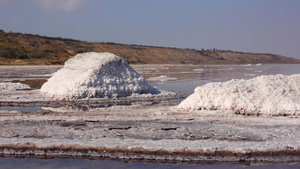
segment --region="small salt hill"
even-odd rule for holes
[[[198,87],[195,89],[193,94],[179,104],[177,108],[195,110],[218,110],[233,111],[238,114],[246,114],[272,116],[300,116],[300,74],[288,76],[282,75],[261,76],[248,80],[232,80],[224,83],[219,82],[209,83],[203,86]]]
[[[124,97],[136,94],[157,94],[160,92],[151,86],[123,59],[111,53],[99,53],[91,52],[89,53],[81,53],[66,61],[64,67],[55,73],[42,87],[40,91],[51,96],[52,97],[61,100],[85,99],[90,98],[101,98]]]

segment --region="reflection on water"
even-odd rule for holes
[[[162,75],[177,79],[174,81],[191,80],[205,80],[218,79],[222,81],[230,79],[239,78],[247,79],[252,78],[256,76],[262,75],[279,74],[284,74],[288,75],[292,74],[299,73],[299,65],[240,65],[148,65],[144,66],[132,66],[147,79],[150,77],[158,77]]]
[[[38,79],[36,80],[16,80],[12,81],[15,83],[19,83],[17,82],[22,83],[28,85],[33,89],[40,89],[42,86],[47,80],[45,79]]]
[[[30,106],[26,107],[0,107],[0,111],[4,110],[9,111],[17,111],[29,113],[32,112],[37,112],[44,111],[44,109],[40,106]]]
[[[150,81],[150,84],[160,89],[165,90],[171,90],[180,92],[188,94],[192,94],[195,88],[202,85],[206,84],[210,82],[222,82],[227,81],[233,79],[250,79],[262,75],[266,75],[285,74],[283,75],[300,74],[300,67],[299,63],[294,65],[186,65],[182,66],[176,65],[167,65],[162,68],[158,66],[142,68],[142,67],[137,68],[138,72],[140,70],[142,74],[146,79],[150,77],[158,77],[164,75],[172,78],[176,78],[176,80],[164,81]]]

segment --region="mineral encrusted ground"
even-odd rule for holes
[[[289,162],[300,161],[300,121],[298,116],[284,116],[254,116],[238,115],[228,111],[185,111],[176,109],[176,104],[161,104],[162,100],[170,100],[170,95],[161,98],[157,97],[129,98],[124,98],[117,100],[83,100],[75,102],[63,101],[59,102],[39,94],[39,90],[20,90],[16,91],[0,91],[0,156],[51,158],[66,158],[109,159],[140,160],[166,162],[191,161],[196,162],[226,161],[257,162]],[[53,72],[57,71],[62,66],[24,66],[20,67],[12,66],[0,67],[0,81],[7,82],[26,80],[44,80],[52,76]],[[145,77],[155,77],[163,75],[178,78],[182,81],[181,85],[196,75],[193,71],[197,72],[202,71],[206,74],[210,73],[211,69],[197,69],[191,65],[184,69],[179,65],[172,66],[145,65],[134,67]],[[32,111],[24,111],[33,107]],[[36,106],[40,111],[34,111]],[[229,71],[237,71],[235,68]],[[14,111],[12,106],[17,107]],[[100,106],[105,108],[95,108]],[[121,106],[125,104],[130,106]]]
[[[0,154],[5,155],[16,156],[21,155],[25,156],[52,157],[104,158],[146,160],[171,161],[298,161],[300,157],[300,122],[298,118],[280,117],[260,117],[237,115],[225,112],[205,111],[192,113],[175,110],[175,105],[168,105],[145,106],[141,105],[129,106],[115,106],[107,108],[101,108],[90,111],[70,111],[61,113],[57,110],[32,113],[25,113],[14,111],[0,111]]]

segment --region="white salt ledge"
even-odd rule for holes
[[[25,90],[30,89],[32,88],[28,85],[20,83],[4,82],[2,83],[0,83],[0,91],[9,90],[9,91],[14,90]]]
[[[92,52],[88,53],[84,53],[78,54],[74,57],[66,61],[64,67],[55,73],[42,87],[40,91],[53,97],[60,100],[64,99],[68,100],[77,99],[111,97],[122,97],[129,96],[133,94],[157,94],[160,92],[151,86],[123,59],[111,53],[99,53]]]
[[[228,110],[243,114],[256,114],[269,116],[286,115],[296,116],[300,115],[300,74],[292,75],[291,76],[281,75],[260,76],[249,80],[236,80],[236,79],[222,83],[220,82],[209,83],[203,86],[198,87],[195,89],[193,94],[179,104],[177,108],[195,110]]]

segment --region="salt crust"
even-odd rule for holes
[[[300,115],[300,74],[290,75],[292,76],[280,75],[261,76],[248,80],[239,80],[235,79],[225,82],[215,82],[206,84],[206,85],[195,88],[194,93],[178,105],[178,108],[194,110],[232,110],[236,113],[247,114],[255,114],[271,116],[282,115]]]
[[[134,158],[139,159],[144,158],[143,154],[152,151],[158,151],[157,155],[148,159],[154,159],[167,158],[173,160],[201,160],[202,156],[186,156],[185,152],[199,152],[216,153],[224,151],[231,153],[222,157],[222,161],[256,160],[260,158],[255,156],[255,152],[270,152],[271,158],[283,160],[286,158],[281,154],[276,152],[293,150],[292,151],[299,152],[300,148],[299,139],[300,138],[299,129],[300,122],[298,118],[276,117],[265,117],[243,116],[223,113],[215,111],[202,111],[197,115],[177,110],[172,106],[117,106],[109,108],[101,108],[97,110],[89,112],[79,112],[35,114],[21,113],[17,115],[12,115],[8,113],[2,115],[0,121],[0,144],[3,148],[8,145],[19,146],[25,147],[21,151],[17,152],[9,150],[0,151],[0,154],[15,154],[47,155],[51,155],[51,151],[46,151],[32,150],[31,147],[59,150],[57,156],[68,154],[59,147],[70,147],[75,149],[68,155],[99,156],[103,156],[103,153],[94,153],[91,151],[76,151],[76,148],[83,147],[86,149],[96,149],[135,150],[143,150]],[[159,156],[160,151],[175,152],[173,156]],[[131,158],[130,153],[120,156],[114,158]],[[221,160],[215,157],[210,155],[205,159],[210,160]],[[244,154],[245,159],[235,155],[237,153]],[[297,154],[294,159],[298,159]]]
[[[150,81],[158,81],[163,82],[172,80],[176,80],[178,78],[175,78],[169,77],[165,75],[160,75],[162,76],[148,78],[147,80]]]
[[[31,89],[31,87],[25,84],[19,83],[6,82],[4,83],[0,83],[0,91],[9,90],[9,91],[14,90],[30,89]]]
[[[40,91],[53,97],[60,100],[64,99],[68,100],[77,99],[92,98],[115,97],[122,97],[129,96],[133,94],[157,94],[160,92],[151,86],[123,59],[111,53],[100,53],[90,52],[88,53],[84,53],[78,54],[74,57],[66,61],[64,67],[55,73],[42,87]]]

